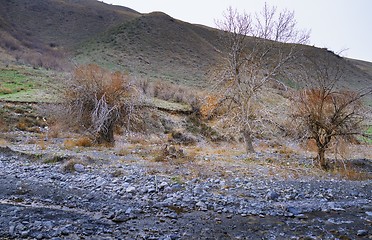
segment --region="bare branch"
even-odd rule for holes
[[[221,97],[221,108],[229,107],[225,117],[221,119],[224,123],[229,122],[229,127],[235,131],[241,132],[246,146],[247,152],[253,152],[252,142],[254,133],[260,118],[257,111],[258,105],[259,94],[270,81],[275,80],[276,77],[294,56],[296,44],[284,44],[287,43],[303,43],[307,41],[309,37],[308,32],[296,30],[297,24],[294,17],[294,13],[287,10],[279,12],[276,7],[269,7],[266,3],[262,11],[253,15],[238,12],[230,7],[224,14],[224,19],[217,22],[217,26],[224,31],[223,40],[227,50],[224,57],[225,63],[222,67],[217,70],[214,78],[216,89]]]

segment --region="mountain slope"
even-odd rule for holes
[[[71,52],[78,63],[96,62],[109,68],[124,71],[128,71],[146,78],[167,80],[172,82],[195,86],[207,86],[206,82],[209,71],[220,61],[222,48],[219,39],[220,35],[218,30],[177,20],[163,13],[157,12],[146,14],[141,14],[129,8],[110,5],[94,0],[9,0],[0,2],[0,52],[2,59],[6,59],[9,53],[28,52],[35,48],[38,54],[43,56],[47,53],[58,56],[53,51]],[[303,45],[303,51],[321,58],[329,54],[333,54],[334,61],[340,62],[346,71],[342,84],[348,88],[357,89],[372,85],[372,75],[371,70],[359,61],[346,60],[335,55],[327,50]]]
[[[59,46],[68,49],[104,31],[109,28],[125,21],[127,21],[139,15],[140,14],[128,8],[109,5],[93,0],[11,0],[7,1],[0,1],[0,16],[2,16],[1,23],[1,28],[7,30],[16,39],[20,41],[25,38],[32,39],[32,42],[42,43],[48,46],[57,47]]]
[[[190,84],[196,84],[201,82],[205,77],[205,75],[208,70],[218,58],[218,52],[216,47],[218,43],[218,31],[210,28],[194,25],[177,20],[163,13],[157,12],[143,15],[112,29],[99,38],[84,45],[77,59],[89,59],[105,65],[113,65],[119,68],[128,69],[133,72],[146,74],[148,77],[165,79],[175,82],[186,81]]]

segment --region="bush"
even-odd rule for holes
[[[66,139],[63,144],[66,149],[70,150],[74,148],[75,147],[91,147],[93,145],[92,140],[88,137],[80,137],[80,138],[72,140],[73,139]]]
[[[130,115],[133,111],[135,95],[136,91],[131,84],[128,76],[118,72],[113,73],[94,64],[79,66],[75,69],[72,78],[68,81],[63,93],[63,100],[69,115],[69,119],[75,119],[75,123],[90,133],[93,137],[96,143],[101,144],[112,144],[114,141],[114,128],[120,118],[124,116],[130,119]]]

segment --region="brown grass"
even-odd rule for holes
[[[16,126],[19,130],[23,131],[27,131],[28,129],[28,125],[25,121],[21,119],[17,124]]]
[[[68,150],[70,150],[76,147],[89,147],[93,146],[93,141],[88,137],[83,137],[85,136],[75,139],[66,139],[63,144],[64,148]]]
[[[9,131],[9,127],[7,123],[5,122],[6,121],[0,118],[0,131],[5,132]]]
[[[158,162],[166,162],[170,164],[180,165],[195,161],[195,155],[191,154],[187,154],[181,147],[177,146],[170,145],[170,146],[166,145],[164,146],[163,146],[158,150],[154,152],[155,158],[154,156],[153,161]]]
[[[46,150],[48,146],[46,145],[48,145],[46,141],[42,140],[38,140],[37,142],[37,146],[42,150]]]
[[[0,138],[0,146],[7,146],[8,145],[8,141],[6,139]]]
[[[372,179],[372,174],[370,173],[359,170],[354,167],[349,163],[338,163],[331,172],[332,172],[332,174],[340,176],[343,180],[344,179],[355,181],[359,181],[368,180]]]
[[[9,94],[13,93],[13,90],[12,89],[0,86],[0,94]]]
[[[121,156],[125,156],[131,154],[132,151],[129,149],[124,148],[120,148],[116,150],[115,153],[116,155]]]

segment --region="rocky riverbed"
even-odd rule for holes
[[[94,164],[73,164],[73,171],[67,171],[63,162],[49,163],[37,161],[26,154],[21,154],[8,148],[0,148],[0,239],[233,239],[372,239],[372,180],[350,181],[329,178],[325,179],[310,178],[298,179],[270,178],[255,176],[230,175],[226,176],[210,176],[203,178],[190,178],[186,181],[182,181],[166,174],[148,172],[144,166],[133,161],[121,161],[104,165]]]

